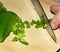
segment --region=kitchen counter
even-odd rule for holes
[[[26,46],[18,42],[12,42],[11,40],[13,39],[14,35],[11,31],[11,33],[9,37],[2,43],[0,43],[0,52],[56,52],[60,47],[60,30],[58,29],[59,30],[54,30],[55,34],[57,38],[57,43],[54,42],[46,30],[47,29],[43,29],[39,28],[41,29],[36,29],[32,27],[31,29],[26,29],[26,33],[25,31],[26,36],[25,39],[30,43],[28,44],[30,45]],[[30,21],[33,19],[35,20],[39,19],[39,17],[35,10],[34,9],[32,4],[30,0],[5,0],[7,1],[3,0],[0,0],[8,10],[15,12],[18,16],[20,16],[23,21],[27,20]],[[54,15],[50,12],[50,7],[51,5],[55,5],[59,3],[52,2],[51,0],[41,0],[41,3],[44,9],[46,14],[48,17],[49,18],[53,18]]]

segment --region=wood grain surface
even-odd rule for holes
[[[30,45],[26,46],[18,42],[14,42],[16,43],[10,41],[13,39],[14,35],[11,31],[11,33],[9,37],[2,43],[0,43],[0,52],[56,52],[60,47],[60,30],[58,29],[59,30],[54,30],[55,34],[57,38],[57,43],[54,42],[46,30],[47,29],[36,29],[32,27],[31,29],[26,29],[25,33],[26,31],[25,35],[26,33],[26,38],[25,36],[26,40],[30,43],[28,44]],[[40,18],[39,17],[35,10],[34,10],[33,6],[31,2],[31,0],[0,0],[8,10],[15,12],[18,16],[20,16],[23,21],[26,20],[31,21],[32,19],[36,20]],[[50,0],[40,0],[43,7],[47,16],[49,17],[47,18],[53,18],[54,15],[50,12],[50,7],[51,5],[55,5],[59,3],[56,3]]]

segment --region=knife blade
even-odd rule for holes
[[[47,23],[47,27],[46,28],[49,34],[54,41],[55,43],[56,41],[56,37],[54,31],[52,29],[48,19],[46,14],[45,13],[43,8],[39,0],[31,0],[32,4],[33,4],[34,8],[39,16],[43,14],[44,16],[45,22]]]

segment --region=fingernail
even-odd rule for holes
[[[55,22],[51,22],[51,25],[52,29],[56,29],[58,26]]]

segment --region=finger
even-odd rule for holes
[[[56,12],[60,11],[60,5],[54,5],[50,7],[50,11],[54,13],[54,12],[58,11]]]
[[[60,12],[56,15],[55,15],[51,22],[51,25],[52,29],[57,29],[60,23]]]

